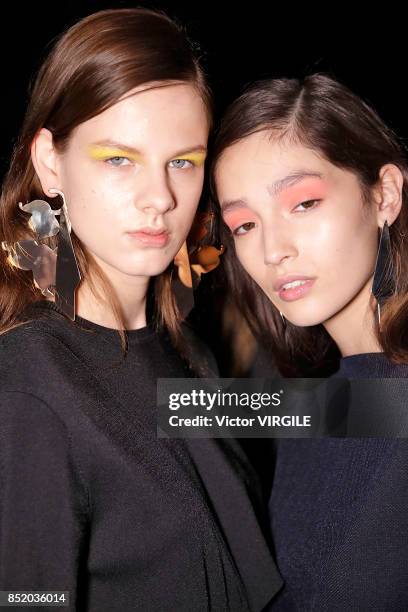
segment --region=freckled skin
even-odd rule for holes
[[[268,132],[258,132],[236,143],[224,151],[216,167],[216,182],[219,201],[245,200],[248,207],[225,214],[225,221],[233,232],[237,256],[245,269],[288,320],[299,326],[309,326],[328,321],[364,292],[364,298],[368,303],[371,280],[375,265],[378,242],[378,220],[375,206],[364,207],[359,182],[354,174],[336,167],[313,151],[301,145],[279,143],[270,139]],[[288,274],[297,274],[315,278],[315,283],[307,295],[293,302],[285,302],[272,287],[277,278]],[[275,195],[269,187],[274,182],[300,170],[321,174],[322,178],[307,178]],[[236,235],[238,225],[252,221],[256,223],[247,233]],[[306,210],[300,205],[307,200],[321,200],[317,205]]]
[[[197,90],[190,84],[181,83],[149,89],[140,88],[100,114],[79,125],[73,134],[66,152],[58,158],[58,172],[66,198],[73,230],[106,272],[112,268],[125,277],[149,277],[159,274],[165,270],[183,243],[191,225],[201,194],[204,176],[205,149],[208,135],[208,122],[205,106]],[[125,233],[145,227],[164,228],[169,232],[169,241],[162,249],[145,246]],[[125,143],[141,153],[136,155],[123,148],[93,145],[105,141]],[[185,160],[184,164],[175,165],[174,160]]]

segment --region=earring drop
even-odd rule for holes
[[[25,204],[19,203],[19,209],[31,215],[28,226],[36,235],[36,239],[22,240],[10,245],[4,241],[1,243],[2,249],[8,252],[8,260],[10,264],[23,270],[32,270],[34,286],[40,289],[45,298],[55,298],[56,306],[71,319],[75,321],[75,290],[81,279],[78,265],[70,236],[71,228],[66,204],[63,192],[51,187],[48,192],[59,194],[64,202],[60,210],[53,210],[45,200],[35,200]],[[54,250],[39,241],[41,240],[58,235],[58,245]],[[55,286],[55,293],[49,289]],[[59,214],[59,223],[55,218]]]
[[[59,224],[60,225],[56,269],[56,289],[55,302],[57,307],[72,320],[75,320],[75,291],[81,279],[78,263],[75,254],[71,239],[71,225],[68,214],[64,193],[56,188],[50,188],[49,193],[56,193],[61,196],[63,203],[61,208]]]
[[[381,307],[387,298],[393,294],[395,286],[391,244],[388,222],[385,220],[381,233],[374,272],[372,288],[372,293],[377,301],[377,315],[379,326],[381,322]]]

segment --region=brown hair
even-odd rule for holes
[[[380,330],[377,325],[376,332],[379,343],[388,357],[396,362],[408,362],[408,254],[406,250],[406,238],[408,234],[408,168],[403,145],[369,105],[339,82],[324,74],[312,74],[303,80],[287,79],[264,80],[254,83],[227,109],[215,138],[210,173],[212,207],[219,213],[220,209],[217,199],[214,176],[217,162],[225,149],[239,140],[261,130],[270,130],[275,138],[285,138],[304,145],[317,151],[333,164],[354,173],[359,180],[365,204],[368,205],[372,189],[378,181],[380,168],[385,164],[392,163],[399,167],[404,177],[401,212],[390,228],[394,270],[395,290],[382,309]],[[270,350],[281,373],[290,376],[329,373],[337,367],[340,354],[334,342],[322,325],[301,328],[287,322],[285,327],[278,311],[243,268],[236,255],[232,233],[220,219],[221,240],[229,247],[223,260],[229,285],[257,339]]]
[[[205,104],[210,126],[212,114],[212,98],[197,54],[181,26],[161,12],[138,8],[102,10],[81,20],[61,35],[41,67],[30,91],[30,100],[20,134],[13,153],[9,170],[4,180],[0,203],[0,240],[11,244],[24,238],[30,238],[26,214],[19,209],[18,202],[26,202],[39,198],[51,202],[43,193],[31,160],[30,148],[35,135],[44,126],[52,132],[54,145],[59,152],[63,152],[75,127],[107,109],[133,88],[145,83],[180,81],[189,82],[197,88]],[[44,298],[34,285],[31,271],[25,271],[12,266],[7,261],[7,253],[0,249],[0,333],[21,324],[21,314],[29,304]],[[166,326],[174,343],[178,348],[182,347],[178,309],[170,286],[172,267],[171,263],[169,268],[152,282],[154,297],[154,320],[157,326]],[[109,280],[72,231],[71,237],[80,268],[82,278],[88,278],[95,293],[94,277],[100,280],[118,324],[122,347],[126,347],[125,325],[120,305]],[[47,242],[48,246],[55,247],[55,237]]]

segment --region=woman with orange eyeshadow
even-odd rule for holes
[[[408,166],[404,148],[374,110],[343,85],[324,75],[314,74],[301,81],[293,79],[267,80],[253,84],[231,105],[224,116],[214,144],[211,172],[213,210],[221,217],[222,242],[227,246],[223,260],[232,292],[260,343],[271,353],[271,368],[288,377],[332,377],[408,379],[408,257],[406,243],[408,232]],[[276,446],[276,461],[269,511],[277,563],[285,584],[267,610],[298,610],[333,611],[357,610],[400,611],[408,608],[408,447],[407,440],[384,438],[278,439]],[[406,404],[404,386],[394,383],[393,400]]]

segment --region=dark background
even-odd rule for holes
[[[328,73],[342,81],[375,107],[388,124],[403,137],[408,133],[406,114],[408,96],[405,92],[406,39],[405,22],[396,5],[382,5],[370,12],[363,6],[328,3],[320,7],[310,4],[278,3],[254,1],[240,4],[236,1],[204,2],[185,1],[173,2],[77,1],[3,3],[0,10],[0,29],[2,116],[0,132],[0,175],[4,175],[15,137],[22,120],[27,100],[28,82],[38,68],[52,41],[57,35],[82,17],[101,9],[118,7],[139,6],[162,9],[185,24],[191,37],[199,43],[205,53],[204,62],[217,99],[217,114],[250,82],[258,78],[283,76],[298,77],[317,71]]]
[[[238,95],[245,85],[259,78],[287,76],[301,78],[313,72],[325,72],[341,81],[377,109],[382,117],[404,140],[408,134],[408,121],[406,115],[408,96],[405,85],[407,51],[405,21],[396,4],[380,5],[374,10],[355,3],[348,7],[345,3],[303,4],[251,1],[238,4],[237,0],[213,2],[180,1],[176,2],[137,2],[119,1],[105,2],[89,0],[42,2],[2,3],[0,10],[1,91],[2,119],[0,123],[0,180],[8,166],[8,160],[25,111],[28,85],[46,54],[54,38],[81,18],[100,9],[139,6],[161,9],[184,23],[191,38],[199,43],[204,53],[204,64],[215,94],[217,118],[229,102]],[[217,358],[221,375],[247,375],[268,376],[273,374],[270,356],[259,352],[251,369],[237,372],[232,355],[240,367],[245,360],[239,349],[225,333],[225,297],[221,268],[214,273],[205,276],[199,288],[193,318],[196,330],[209,344]],[[246,449],[263,478],[265,487],[269,488],[268,458],[274,450],[260,438],[255,445],[248,439]],[[237,336],[245,339],[239,326],[227,311],[231,329],[237,331]]]

